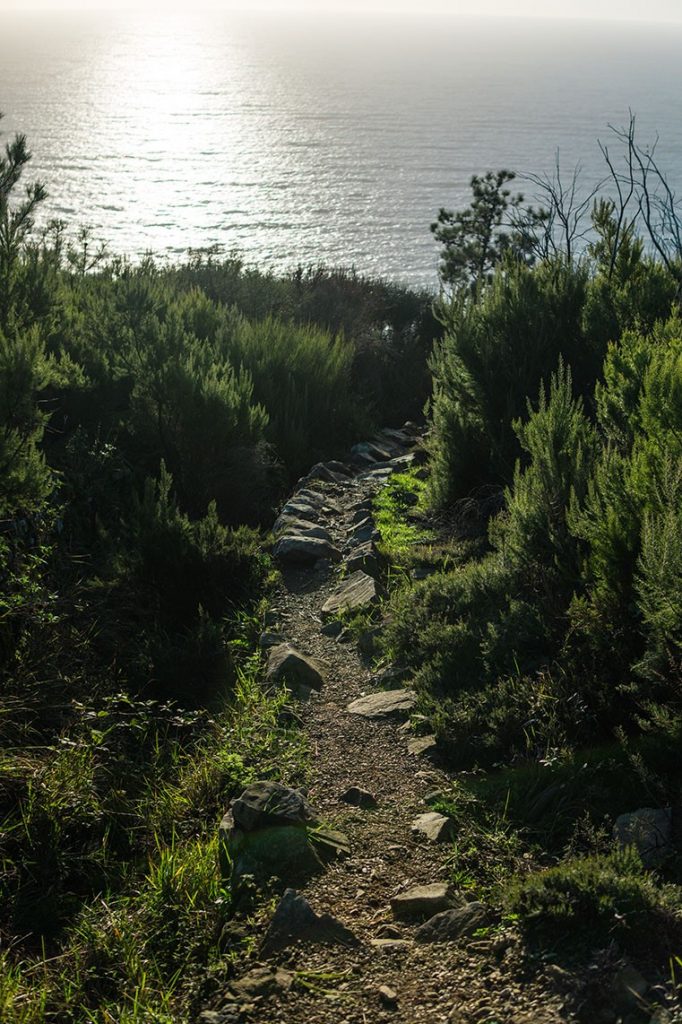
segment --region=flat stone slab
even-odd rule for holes
[[[327,541],[331,543],[331,534],[324,527],[284,514],[278,518],[273,527],[273,534],[278,535],[284,533],[292,535],[307,537],[316,537]]]
[[[325,682],[324,673],[324,666],[314,658],[306,656],[288,643],[281,643],[271,649],[268,658],[265,677],[267,683],[278,685],[283,684],[288,685],[295,693],[300,686],[306,690],[321,690]]]
[[[272,550],[273,556],[283,562],[293,564],[312,564],[321,559],[328,559],[332,561],[341,561],[341,552],[332,544],[323,538],[300,534],[283,535],[277,540]]]
[[[424,836],[431,842],[443,842],[449,840],[452,836],[454,828],[454,824],[451,818],[434,811],[419,814],[413,821],[411,828],[413,832]]]
[[[430,917],[448,909],[450,905],[449,892],[449,887],[447,883],[432,883],[414,887],[396,896],[391,899],[391,907],[395,917]]]
[[[342,611],[360,609],[369,606],[378,600],[379,595],[376,581],[361,570],[357,570],[341,583],[321,608],[323,616],[331,617]]]
[[[359,715],[372,719],[382,719],[394,716],[407,716],[415,706],[417,697],[415,691],[407,689],[397,689],[399,690],[381,691],[366,695],[353,701],[347,708],[348,713]]]
[[[415,934],[415,940],[419,942],[446,942],[453,941],[470,934],[489,923],[490,918],[488,908],[480,902],[473,902],[460,907],[443,911],[435,915],[418,928]]]
[[[413,756],[422,756],[431,752],[434,752],[437,745],[437,741],[435,735],[426,735],[428,736],[415,737],[409,740],[407,745],[408,753]]]
[[[370,944],[375,950],[388,953],[401,952],[405,952],[409,951],[412,945],[411,941],[404,939],[380,938],[370,940]]]

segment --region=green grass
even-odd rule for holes
[[[266,696],[259,685],[259,657],[246,655],[237,669],[237,683],[231,701],[212,716],[126,700],[100,714],[85,707],[78,723],[78,740],[67,737],[57,747],[15,757],[6,752],[0,773],[7,812],[3,823],[2,860],[3,933],[18,936],[0,961],[0,1019],[7,1024],[37,1024],[41,1022],[92,1024],[171,1022],[192,1015],[211,989],[213,974],[222,977],[243,948],[229,939],[225,930],[234,912],[230,892],[219,872],[217,826],[231,796],[255,778],[275,777],[285,782],[305,782],[306,748],[302,734],[279,724],[278,714],[286,695]]]
[[[418,546],[428,545],[434,538],[434,531],[421,523],[409,520],[410,513],[417,516],[425,511],[426,484],[412,470],[408,472],[394,475],[374,499],[373,508],[376,525],[381,534],[380,548],[394,565],[409,563],[414,556],[414,549]]]

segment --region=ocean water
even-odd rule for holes
[[[173,260],[190,249],[217,245],[261,266],[281,269],[310,264],[341,265],[421,286],[435,285],[438,256],[429,228],[439,208],[466,205],[471,174],[505,166],[523,173],[551,173],[557,157],[568,176],[579,163],[585,189],[599,181],[606,171],[596,140],[610,140],[609,124],[622,126],[634,110],[642,143],[659,137],[657,155],[673,186],[682,190],[682,27],[657,25],[458,19],[441,16],[204,16],[127,20],[82,18],[49,22],[42,16],[0,16],[0,108],[6,115],[0,130],[27,134],[34,157],[31,173],[45,182],[50,195],[41,216],[65,219],[72,229],[87,223],[113,252],[136,258],[148,250]],[[529,199],[535,189],[521,184]]]

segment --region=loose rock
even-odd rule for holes
[[[614,824],[614,837],[620,847],[633,845],[637,848],[643,864],[647,868],[654,868],[662,862],[670,851],[672,834],[672,809],[642,808],[629,814],[619,815]]]
[[[276,825],[317,824],[318,814],[301,792],[273,781],[259,781],[248,786],[232,804],[231,810],[235,825],[245,831]]]
[[[303,687],[303,696],[307,695],[305,691],[315,690],[320,691],[324,683],[324,668],[320,662],[303,654],[290,644],[285,643],[274,647],[270,652],[268,659],[265,678],[267,683],[280,685],[285,684],[295,693]]]
[[[414,887],[396,896],[391,899],[391,907],[396,917],[429,917],[448,909],[450,903],[449,894],[449,886],[445,883],[432,883]]]
[[[340,800],[343,802],[359,808],[373,808],[377,806],[377,799],[369,792],[356,786],[351,786],[340,796]]]
[[[231,982],[230,988],[242,999],[253,999],[258,997],[268,999],[274,995],[289,991],[293,983],[293,977],[290,973],[279,968],[273,968],[264,966],[255,968],[239,980]]]
[[[262,950],[268,952],[285,947],[299,940],[314,942],[325,942],[355,945],[358,941],[353,933],[340,922],[329,914],[317,915],[308,901],[293,889],[287,889],[279,903],[272,918],[262,945]]]
[[[406,716],[414,707],[416,703],[416,693],[408,688],[389,691],[382,691],[366,695],[351,702],[347,709],[348,713],[359,715],[372,719],[381,719],[396,716]]]
[[[452,837],[454,826],[452,819],[437,812],[431,811],[419,815],[415,818],[412,824],[412,831],[425,836],[431,842],[441,842],[446,841]]]
[[[281,536],[274,545],[272,551],[274,557],[285,563],[298,564],[311,564],[320,559],[328,559],[335,562],[341,561],[341,552],[326,540],[316,537],[297,534]]]
[[[377,585],[374,579],[359,569],[344,580],[341,584],[328,599],[323,606],[322,611],[323,616],[332,616],[343,610],[357,610],[368,607],[377,601],[379,596]]]
[[[419,942],[443,942],[454,941],[473,932],[489,923],[489,912],[485,905],[479,902],[472,902],[460,907],[443,911],[435,915],[418,928],[415,934],[415,940]]]
[[[379,998],[383,1005],[393,1008],[397,1006],[398,1002],[398,996],[396,992],[386,984],[379,987],[378,992]]]
[[[435,751],[437,745],[437,741],[435,735],[426,735],[428,736],[415,737],[408,741],[407,747],[409,755],[418,756],[423,756]]]

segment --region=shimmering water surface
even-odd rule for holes
[[[565,168],[581,163],[585,182],[595,182],[605,171],[596,140],[608,138],[608,123],[625,124],[629,107],[637,112],[642,141],[660,135],[658,155],[672,183],[682,191],[682,28],[671,26],[612,25],[572,22],[466,21],[436,17],[309,18],[273,16],[122,21],[93,20],[47,23],[35,14],[30,18],[0,16],[0,104],[5,132],[26,132],[34,155],[33,172],[46,182],[50,195],[45,215],[92,226],[112,251],[136,257],[148,249],[176,259],[188,249],[218,244],[266,267],[287,268],[303,263],[345,265],[420,285],[434,285],[438,254],[428,228],[440,207],[466,204],[470,174],[504,166],[523,171],[550,172],[558,148]]]

